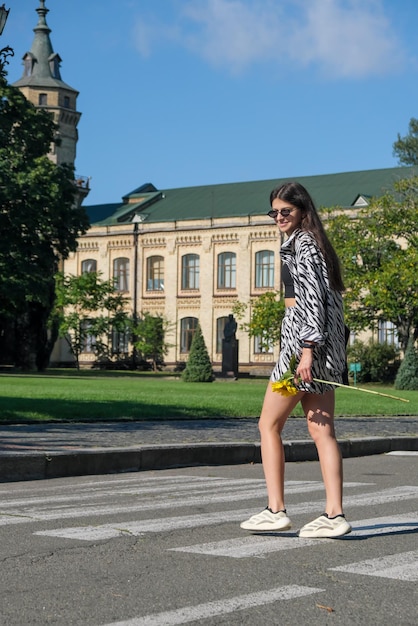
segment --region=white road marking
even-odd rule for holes
[[[418,551],[412,551],[366,560],[346,565],[330,568],[330,570],[370,576],[380,577],[413,582],[418,581]]]
[[[154,499],[160,495],[168,493],[171,498],[178,497],[183,502],[183,491],[195,494],[203,493],[208,494],[212,492],[219,493],[231,489],[237,492],[246,491],[252,486],[253,490],[249,493],[254,493],[254,489],[259,489],[258,493],[263,497],[266,492],[264,479],[221,479],[215,478],[193,484],[186,482],[182,484],[177,484],[178,481],[170,481],[166,484],[158,486],[141,483],[137,486],[123,489],[110,487],[106,489],[89,490],[78,493],[74,489],[70,495],[40,496],[6,500],[1,500],[0,505],[2,510],[10,507],[51,504],[56,503],[67,503],[75,501],[90,501],[94,499],[123,497],[127,495],[150,496]],[[321,481],[287,481],[286,486],[286,492],[290,494],[321,490],[323,487]],[[360,483],[352,482],[344,484],[346,488],[370,486],[375,483]]]
[[[297,537],[294,533],[290,534],[283,532],[267,535],[256,534],[249,536],[216,542],[212,542],[168,549],[171,551],[191,553],[234,558],[242,558],[260,556],[279,551],[296,549],[326,542],[335,542],[335,539],[310,539]],[[418,511],[413,513],[367,519],[352,522],[353,532],[346,536],[342,540],[351,540],[365,536],[370,537],[385,534],[418,531]]]
[[[94,526],[71,527],[40,531],[33,533],[42,536],[49,536],[88,541],[94,541],[127,535],[139,536],[145,533],[160,532],[169,532],[181,529],[214,525],[224,523],[242,521],[249,512],[245,510],[222,511],[210,513],[178,516],[155,519],[140,520],[128,522],[119,522]],[[410,530],[412,525],[417,518],[418,512],[407,515],[368,519],[354,523],[354,530],[352,534],[346,537],[364,536],[374,534],[384,534],[388,532],[400,532]],[[312,510],[312,502],[297,505],[301,510],[297,511],[305,513]],[[388,495],[386,492],[382,498],[382,503],[388,503]],[[406,524],[405,528],[393,523]],[[278,540],[275,545],[282,545]],[[298,544],[291,546],[299,548]],[[355,528],[356,523],[360,528]],[[264,542],[259,542],[261,547]]]
[[[160,495],[167,493],[172,497],[182,497],[182,492],[187,491],[191,493],[206,493],[211,490],[215,490],[219,493],[219,488],[232,489],[240,491],[252,487],[264,488],[265,482],[263,479],[249,479],[221,480],[216,479],[208,481],[192,484],[181,481],[184,484],[178,484],[178,481],[169,481],[163,485],[138,486],[127,488],[116,488],[110,487],[106,489],[90,490],[79,493],[73,491],[71,495],[39,496],[8,500],[1,502],[1,509],[17,506],[21,506],[40,505],[58,503],[64,503],[76,501],[91,501],[94,499],[123,497],[128,495],[139,496],[150,495],[154,498]],[[320,483],[315,481],[316,486]]]
[[[289,550],[308,546],[318,544],[318,540],[299,538],[293,532],[292,536],[286,536],[283,530],[279,536],[273,535],[255,535],[215,542],[211,542],[183,547],[171,548],[170,551],[191,553],[234,558],[242,558],[258,556],[274,552]]]
[[[400,450],[398,451],[392,451],[388,453],[387,454],[387,455],[398,456],[418,456],[418,451],[409,451],[405,450],[405,451]]]
[[[190,489],[191,495],[186,495],[182,492],[173,492],[158,501],[158,491],[153,489],[148,498],[141,498],[140,502],[135,502],[131,504],[92,505],[86,504],[81,508],[70,508],[64,505],[46,512],[38,507],[24,507],[20,509],[12,509],[6,512],[0,512],[0,526],[4,525],[80,517],[86,517],[96,515],[111,515],[123,513],[152,510],[159,510],[190,507],[202,505],[202,502],[209,504],[224,502],[233,502],[258,498],[265,498],[265,484],[263,489],[257,488],[252,489],[246,488],[242,489],[235,487],[229,490],[219,485],[214,489],[207,488],[202,490],[202,495],[196,495],[196,490]],[[287,484],[287,494],[293,494],[323,490],[322,482],[316,481],[296,481],[297,484]],[[363,485],[361,483],[347,483],[347,487]]]
[[[232,598],[209,602],[193,606],[185,607],[180,609],[156,613],[123,621],[115,622],[106,626],[173,626],[229,614],[239,611],[269,604],[279,601],[290,600],[322,592],[325,591],[323,589],[293,585],[289,585],[284,587],[238,596]]]

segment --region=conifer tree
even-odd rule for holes
[[[208,352],[199,323],[192,339],[188,361],[185,369],[182,374],[182,380],[186,382],[211,382],[214,380],[214,376],[212,366]]]
[[[418,390],[418,352],[414,344],[414,339],[411,337],[408,343],[404,358],[399,368],[395,381],[395,388],[402,390]]]

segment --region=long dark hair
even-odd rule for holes
[[[280,199],[300,209],[302,214],[301,229],[312,233],[317,242],[325,260],[328,271],[330,286],[335,290],[341,292],[345,290],[344,284],[342,279],[339,259],[333,247],[326,234],[322,223],[310,194],[300,183],[292,181],[283,184],[272,191],[270,195],[270,206],[274,199]]]

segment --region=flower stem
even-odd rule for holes
[[[395,396],[375,391],[357,387],[355,387],[343,384],[325,380],[314,378],[313,377],[313,381],[321,383],[329,384],[335,386],[353,390],[356,390],[377,395],[397,400],[404,402],[409,403],[409,400]]]

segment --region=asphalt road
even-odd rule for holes
[[[317,462],[290,463],[287,467],[288,512],[295,526],[289,531],[264,535],[247,533],[239,528],[239,522],[265,506],[265,488],[260,464],[178,469],[0,484],[0,538],[2,549],[0,576],[1,626],[35,624],[83,625],[166,626],[185,624],[212,626],[352,624],[411,625],[417,624],[418,534],[418,453],[394,454],[345,459],[345,511],[354,528],[352,534],[338,540],[304,540],[297,537],[297,529],[323,511],[323,491]]]

